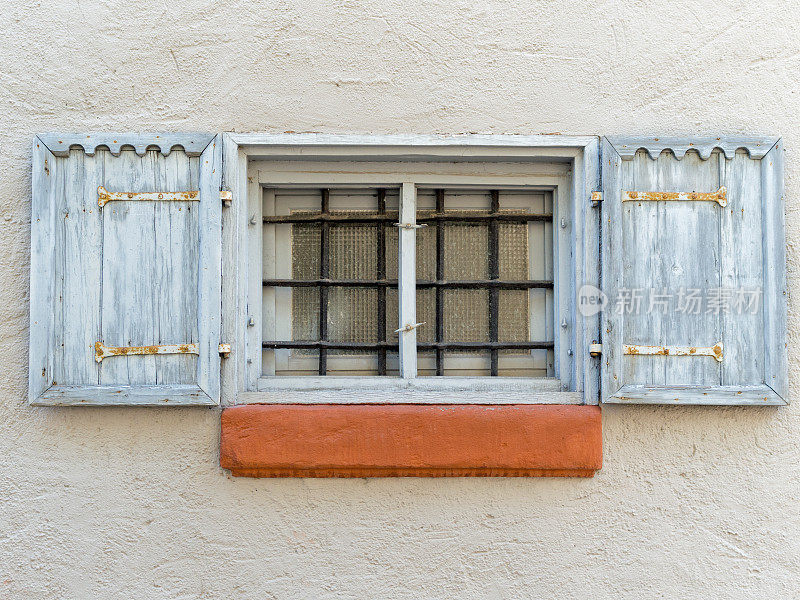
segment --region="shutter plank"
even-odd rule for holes
[[[155,296],[158,291],[153,285],[156,280],[156,256],[154,223],[156,202],[134,201],[113,201],[103,208],[104,229],[103,250],[103,322],[104,344],[111,346],[145,346],[154,344],[157,337],[155,317]],[[122,192],[151,192],[155,183],[154,151],[149,151],[141,160],[133,150],[123,150],[118,157],[108,156],[106,163],[106,190]],[[104,360],[101,364],[101,383],[121,383],[127,385],[156,385],[156,365],[152,356],[123,356]]]
[[[658,246],[659,218],[658,203],[650,203],[622,202],[622,254],[614,259],[622,262],[624,287],[618,292],[638,293],[641,298],[640,305],[631,312],[622,314],[622,344],[659,345],[662,335],[661,320],[647,315],[647,299],[650,277],[659,259],[660,250]],[[658,189],[659,163],[648,159],[641,151],[622,171],[622,190]],[[663,384],[663,371],[659,374],[659,367],[664,367],[660,357],[643,356],[633,360],[626,358],[623,362],[623,376],[626,381],[637,381],[651,385]],[[616,203],[621,203],[621,197],[619,192],[610,199]],[[619,297],[609,299],[614,303]],[[618,310],[612,304],[611,310]]]
[[[601,400],[611,398],[623,383],[622,326],[622,315],[618,314],[613,305],[615,292],[623,287],[623,255],[622,228],[614,225],[622,222],[622,202],[616,201],[622,188],[622,159],[608,139],[603,137],[602,148],[602,181],[604,200],[601,204],[602,223],[601,230],[601,270],[603,287],[609,297],[609,303],[602,315],[601,335],[603,350],[601,358]]]
[[[199,171],[199,187],[202,199],[199,208],[199,261],[200,267],[198,279],[198,337],[200,349],[200,358],[198,362],[197,383],[211,399],[218,403],[220,392],[220,362],[218,348],[220,342],[221,320],[221,226],[222,203],[220,197],[222,166],[222,146],[220,136],[216,136],[204,151],[200,158]]]
[[[154,287],[160,291],[155,297],[156,322],[158,331],[157,344],[197,343],[198,339],[197,315],[198,253],[198,202],[154,202],[155,216],[153,225],[155,233],[155,274]],[[156,158],[156,191],[186,191],[198,189],[198,159],[187,157],[184,152],[171,152],[168,156]],[[156,366],[156,381],[159,385],[192,383],[195,379],[197,356],[189,354],[152,356]]]
[[[787,325],[787,293],[784,200],[784,146],[782,141],[778,140],[761,161],[762,193],[762,217],[764,229],[764,243],[763,247],[764,265],[764,332],[766,345],[765,364],[765,377],[766,383],[784,403],[788,397],[788,367],[786,337]]]
[[[54,384],[54,339],[55,317],[54,307],[55,297],[55,237],[52,233],[55,229],[56,212],[50,208],[54,205],[58,165],[54,156],[37,136],[32,147],[32,186],[30,300],[29,401],[33,402]]]
[[[101,243],[102,229],[100,209],[97,203],[97,188],[103,181],[104,162],[102,155],[86,156],[80,150],[72,150],[66,170],[62,198],[62,215],[58,247],[63,250],[57,258],[62,276],[59,280],[61,287],[61,306],[63,313],[58,329],[61,343],[56,346],[57,366],[55,379],[61,384],[99,383],[99,367],[94,358],[94,345],[100,334],[100,283],[102,274]],[[80,314],[81,318],[62,318]]]
[[[708,289],[719,287],[719,225],[724,209],[714,202],[648,202],[658,207],[662,226],[655,239],[659,250],[658,267],[650,276],[653,288],[665,288],[668,293],[679,293],[680,289],[700,289],[704,298]],[[688,151],[680,161],[672,152],[662,153],[659,158],[661,177],[657,191],[713,191],[719,188],[719,153],[713,153],[704,161],[695,151]],[[676,312],[678,298],[665,314],[652,315],[661,323],[661,338],[657,344],[675,346],[712,346],[722,339],[721,316],[705,313],[706,306],[701,306],[699,315]],[[665,385],[720,385],[720,365],[713,359],[693,359],[660,356],[654,358],[663,371],[662,379],[654,383]]]
[[[759,162],[751,160],[741,149],[733,158],[719,161],[722,184],[727,188],[728,206],[722,211],[720,245],[724,250],[721,254],[721,286],[728,289],[760,289],[763,284],[762,244],[764,237],[761,210],[761,171]],[[725,314],[723,320],[723,337],[725,341],[725,361],[721,363],[722,377],[721,383],[725,385],[745,384],[764,380],[764,353],[760,349],[764,347],[763,298],[759,298],[757,308],[753,314],[746,312]]]

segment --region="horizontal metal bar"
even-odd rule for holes
[[[554,216],[550,213],[533,213],[505,211],[499,212],[453,211],[449,211],[442,213],[435,213],[431,215],[419,215],[416,220],[420,223],[433,222],[473,222],[479,224],[492,220],[500,222],[552,221]]]
[[[139,355],[191,354],[199,354],[199,348],[197,343],[185,344],[165,345],[108,347],[99,342],[95,342],[95,359],[99,364],[105,358],[116,356]]]
[[[262,341],[262,349],[321,349],[362,350],[376,350],[380,348],[398,349],[398,342],[348,342],[301,340],[294,340],[290,341]],[[554,349],[554,342],[538,341],[527,341],[523,342],[417,342],[417,350],[432,350],[436,349],[451,350],[532,349]]]
[[[102,186],[98,186],[98,204],[101,208],[107,203],[111,201],[199,201],[199,191],[161,192],[109,192]]]
[[[716,202],[722,207],[727,206],[726,187],[720,187],[717,191],[710,193],[680,192],[648,192],[626,191],[622,191],[622,201],[692,201],[709,201]]]
[[[514,349],[524,350],[527,349],[554,349],[554,342],[536,341],[512,342],[501,342],[503,341],[491,342],[418,342],[417,347],[420,350],[433,350],[437,349],[446,350],[491,350]]]
[[[386,222],[384,223],[395,223],[398,219],[398,214],[396,210],[394,213],[388,212],[385,214],[366,214],[362,215],[318,213],[310,214],[276,215],[263,217],[263,222],[267,224],[312,223],[320,223],[324,222],[335,223],[361,223],[365,224]]]
[[[668,356],[707,356],[715,358],[719,362],[723,362],[724,358],[723,351],[723,342],[718,342],[714,346],[710,347],[680,346],[654,346],[632,345],[624,345],[623,352],[626,355],[644,355],[651,356],[655,355]]]
[[[447,281],[417,280],[417,288],[471,289],[496,289],[519,290],[544,288],[542,289],[551,289],[555,286],[553,280],[523,280],[513,281],[491,280],[461,280]],[[358,287],[369,288],[388,287],[395,288],[399,286],[397,280],[366,280],[344,279],[339,280],[321,279],[306,279],[302,280],[288,279],[264,279],[263,286],[271,287]]]
[[[552,221],[553,215],[549,213],[499,212],[494,213],[474,211],[449,211],[444,213],[424,214],[418,215],[416,221],[420,223],[439,222],[456,222],[481,224],[490,220],[501,222],[515,222]],[[390,211],[385,214],[366,214],[362,215],[344,214],[323,214],[325,213],[264,216],[262,221],[267,224],[318,223],[325,222],[347,224],[359,224],[396,223],[398,219],[398,211]]]
[[[398,342],[383,341],[381,342],[341,342],[325,340],[292,340],[290,341],[266,341],[262,342],[262,349],[329,349],[352,350],[376,350],[382,348],[397,350],[399,346]]]

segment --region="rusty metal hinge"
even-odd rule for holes
[[[632,345],[624,345],[623,352],[625,355],[666,356],[705,356],[712,357],[719,362],[723,362],[724,358],[723,351],[723,342],[718,342],[714,346],[710,347],[680,346],[654,346]]]
[[[231,204],[232,200],[232,191],[228,190],[221,190],[220,193],[220,199],[223,203],[225,206],[229,206]]]
[[[94,344],[95,350],[95,358],[96,362],[101,363],[103,359],[115,356],[142,355],[194,354],[199,355],[199,346],[197,343],[185,344],[161,345],[141,346],[127,346],[113,347],[105,346],[102,342],[98,341]],[[220,355],[227,358],[231,351],[231,344],[219,344],[218,349]]]
[[[590,356],[594,357],[598,357],[602,355],[602,349],[603,347],[601,343],[594,342],[589,345],[589,352]]]
[[[141,346],[128,346],[112,347],[106,346],[99,341],[95,342],[95,359],[99,364],[105,358],[116,356],[141,355],[189,354],[199,354],[199,348],[197,343],[187,344],[161,345]]]
[[[107,203],[113,201],[199,201],[199,191],[159,192],[109,192],[102,186],[98,186],[98,204],[101,208]]]
[[[600,191],[593,191],[591,194],[591,207],[598,207],[603,200],[603,193]]]
[[[626,191],[622,191],[622,201],[635,201],[639,202],[644,201],[710,201],[718,203],[722,207],[727,207],[726,187],[722,186],[716,192],[706,193],[684,192],[648,192]]]

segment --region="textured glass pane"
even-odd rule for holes
[[[320,226],[315,224],[293,224],[292,229],[292,279],[314,279],[320,276]]]
[[[528,305],[528,290],[500,290],[498,296],[498,341],[526,341],[530,339]],[[513,353],[518,351],[503,351]]]
[[[483,225],[446,224],[444,231],[445,252],[444,257],[444,275],[446,280],[469,280],[488,279],[488,227]]]
[[[329,293],[328,326],[328,339],[336,341],[371,342],[377,341],[377,290],[373,289],[353,288],[330,288]],[[331,354],[353,354],[358,352],[350,350],[344,351],[330,351]]]
[[[431,342],[435,341],[436,322],[435,317],[435,300],[436,298],[434,289],[418,289],[416,294],[417,300],[417,306],[416,308],[417,322],[425,323],[417,329],[417,338],[419,342]]]
[[[489,340],[488,307],[488,291],[484,289],[478,290],[444,290],[443,294],[444,298],[443,322],[444,326],[444,341],[475,342]]]
[[[292,228],[292,279],[315,279],[319,277],[320,263],[320,226],[315,224],[294,224]],[[319,290],[315,288],[292,288],[292,340],[319,340]]]
[[[319,304],[320,294],[318,288],[292,288],[292,340],[319,340]]]
[[[501,280],[523,280],[529,278],[528,231],[528,224],[502,223],[498,226],[499,240],[499,275]]]
[[[335,225],[330,227],[330,239],[329,270],[331,279],[375,279],[377,275],[377,228],[373,225]]]

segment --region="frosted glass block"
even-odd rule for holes
[[[377,289],[349,288],[330,288],[329,293],[328,324],[328,339],[335,341],[370,342],[377,341]],[[359,352],[351,350],[331,350],[329,354],[353,354]],[[371,350],[367,353],[375,353]]]
[[[292,229],[292,279],[314,279],[320,276],[320,245],[321,233],[320,226],[316,224],[293,224]]]
[[[434,289],[418,289],[416,294],[417,300],[416,314],[418,322],[425,323],[417,329],[417,340],[420,342],[434,342],[436,329],[435,304],[436,297]]]
[[[529,278],[528,225],[515,223],[500,223],[498,228],[499,248],[499,275],[501,280],[523,280]]]
[[[500,290],[498,296],[498,341],[505,341],[516,342],[530,340],[528,290]],[[501,354],[522,354],[528,351],[508,350],[501,350]]]
[[[319,302],[320,296],[318,288],[292,288],[292,340],[319,340]],[[300,351],[307,353],[311,351]]]
[[[331,279],[375,279],[377,275],[377,228],[373,225],[332,225],[329,230],[329,271]]]
[[[445,252],[444,257],[444,273],[445,279],[452,280],[464,279],[471,280],[487,279],[489,275],[488,268],[488,227],[483,225],[446,224],[444,231]]]
[[[294,224],[292,228],[292,279],[315,279],[319,277],[320,263],[320,226],[315,224]],[[292,340],[319,340],[319,290],[315,288],[292,288]],[[308,354],[312,351],[304,351]]]
[[[451,290],[443,290],[444,305],[443,310],[444,341],[471,342],[481,342],[489,340],[488,300],[488,290],[483,289],[473,290],[465,290],[461,289]]]

